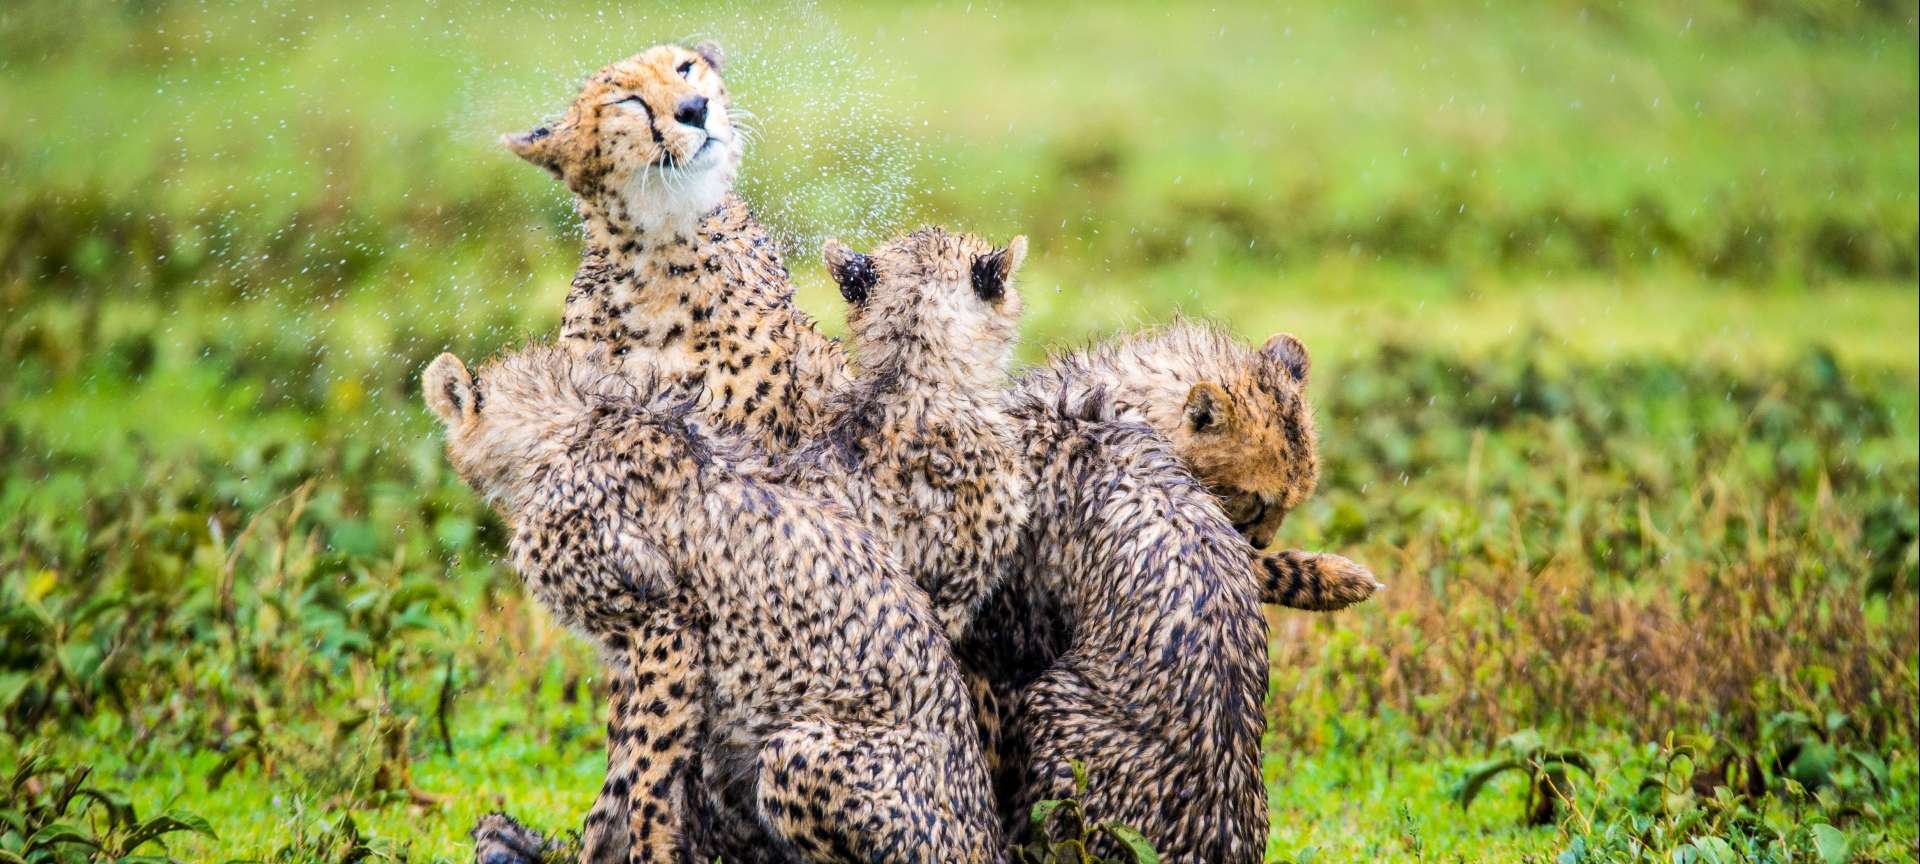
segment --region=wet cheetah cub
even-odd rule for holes
[[[634,631],[661,610],[689,623],[701,686],[693,691],[693,757],[744,811],[721,815],[756,832],[757,857],[809,861],[999,861],[1005,858],[966,692],[924,595],[901,574],[888,551],[844,508],[780,482],[732,441],[708,435],[673,387],[629,381],[605,364],[538,345],[487,363],[473,376],[457,358],[443,354],[426,372],[426,399],[447,428],[449,455],[461,476],[496,505],[512,528],[511,558],[535,597],[566,623],[599,639]]]
[[[826,426],[789,461],[797,481],[863,515],[875,535],[890,543],[905,570],[929,595],[937,618],[953,638],[960,638],[981,601],[998,581],[1016,547],[1027,510],[1022,456],[1002,401],[1021,303],[1012,281],[1025,257],[1026,238],[1016,237],[1001,250],[972,235],[927,227],[884,244],[868,256],[831,240],[824,251],[828,267],[849,305],[848,322],[856,369],[851,387],[827,400]]]
[[[821,399],[844,382],[845,360],[837,343],[817,332],[811,319],[791,304],[793,286],[775,244],[733,189],[745,143],[733,121],[732,97],[722,77],[724,56],[710,41],[693,47],[658,45],[596,71],[556,122],[502,138],[509,151],[552,174],[573,191],[585,238],[583,258],[566,299],[559,344],[579,355],[603,347],[629,376],[658,378],[700,394],[703,418],[717,433],[738,434],[770,453],[786,451],[817,425]]]
[[[1021,834],[1034,803],[1074,793],[1077,762],[1088,774],[1090,785],[1081,802],[1088,821],[1117,820],[1143,832],[1166,862],[1256,864],[1265,850],[1267,799],[1259,764],[1267,665],[1267,628],[1252,581],[1246,578],[1247,546],[1165,437],[1136,419],[1119,419],[1099,392],[1079,400],[1018,400],[1010,410],[1022,425],[1033,489],[1031,521],[1001,599],[1013,601],[1016,614],[982,619],[975,635],[956,647],[965,668],[1008,697],[997,757],[1009,831]],[[1102,856],[1121,858],[1119,848],[1096,847]]]
[[[1312,408],[1306,394],[1311,359],[1304,344],[1289,334],[1276,334],[1255,350],[1220,328],[1190,321],[1179,322],[1122,337],[1083,350],[1059,354],[1021,377],[1017,390],[1028,399],[1081,398],[1098,391],[1119,416],[1143,420],[1167,438],[1195,474],[1217,498],[1236,528],[1257,550],[1267,548],[1288,513],[1314,491],[1318,476],[1318,444]],[[1331,611],[1368,599],[1381,585],[1367,568],[1342,556],[1285,549],[1256,554],[1253,564],[1263,602],[1307,610]]]

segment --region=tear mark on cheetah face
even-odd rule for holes
[[[501,138],[507,149],[561,178],[578,197],[587,216],[601,216],[617,228],[640,229],[663,217],[696,218],[716,208],[733,184],[743,151],[733,122],[731,101],[720,72],[724,58],[716,44],[702,43],[693,49],[665,44],[606,66],[591,76],[559,122]]]

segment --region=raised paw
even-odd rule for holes
[[[1374,594],[1386,587],[1365,566],[1339,555],[1322,554],[1315,556],[1326,575],[1326,586],[1332,605],[1327,606],[1329,610],[1342,608],[1368,599]]]

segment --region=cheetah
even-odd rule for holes
[[[629,377],[665,380],[695,395],[707,424],[725,434],[739,434],[771,454],[789,449],[817,424],[825,396],[844,385],[847,367],[839,343],[820,334],[811,319],[793,305],[791,279],[774,242],[731,188],[744,150],[723,77],[723,52],[710,41],[691,48],[663,44],[607,66],[592,75],[558,122],[501,138],[508,150],[557,177],[574,194],[585,240],[582,260],[566,298],[559,343],[577,355],[606,350]],[[625,861],[625,779],[635,773],[636,708],[658,703],[663,676],[648,676],[609,651],[608,778],[583,827],[583,862]]]
[[[1022,303],[1012,281],[1025,257],[1026,238],[1017,236],[1001,250],[974,236],[924,227],[862,255],[833,240],[824,249],[828,268],[849,305],[847,320],[857,368],[851,387],[828,400],[825,427],[789,461],[795,481],[866,516],[870,528],[892,546],[908,575],[927,592],[936,614],[951,637],[959,638],[1014,552],[1025,518],[1024,468],[1002,398]]]
[[[1102,390],[1115,411],[1145,421],[1167,438],[1192,471],[1219,499],[1235,526],[1256,550],[1267,548],[1285,516],[1314,490],[1318,475],[1317,438],[1311,407],[1305,393],[1311,361],[1305,345],[1289,334],[1274,335],[1257,352],[1218,327],[1184,320],[1077,351],[1059,354],[1020,377],[1019,390],[1027,398],[1047,398],[1064,390],[1082,393]],[[1305,610],[1332,611],[1365,600],[1381,586],[1367,568],[1342,556],[1287,549],[1256,554],[1254,564],[1263,602]]]
[[[608,65],[590,77],[558,123],[502,137],[506,148],[561,180],[575,196],[585,238],[583,259],[567,296],[559,343],[578,355],[603,347],[629,376],[656,378],[699,394],[702,417],[719,434],[741,434],[769,453],[788,450],[816,425],[824,397],[844,384],[846,363],[839,343],[819,333],[812,320],[792,303],[792,282],[775,243],[732,188],[744,150],[724,80],[722,52],[710,41],[691,48],[664,44]]]
[[[690,700],[700,719],[692,746],[706,770],[748,809],[763,859],[822,861],[1004,861],[1005,855],[964,687],[926,596],[905,578],[886,549],[844,508],[786,485],[740,441],[708,432],[685,394],[666,384],[631,381],[592,353],[582,358],[549,346],[536,346],[490,361],[474,375],[453,355],[441,355],[425,374],[426,399],[447,429],[449,455],[458,472],[500,510],[513,528],[512,560],[534,596],[570,626],[600,639],[636,629],[652,613],[687,622],[700,685]],[[709,850],[685,852],[708,861]]]
[[[575,193],[587,243],[567,300],[560,342],[576,355],[604,346],[629,378],[659,377],[697,396],[700,416],[718,431],[742,434],[771,454],[789,449],[822,424],[827,395],[843,389],[849,366],[838,342],[820,335],[809,318],[792,305],[790,277],[773,243],[731,188],[743,151],[732,120],[719,49],[706,43],[694,48],[660,45],[598,71],[558,123],[502,139],[510,151],[555,175]],[[637,706],[653,705],[661,695],[610,651],[609,773],[585,830],[585,861],[623,860],[626,797],[615,787],[634,774],[632,736]],[[1272,578],[1280,564],[1301,561],[1274,554],[1264,558],[1265,578]]]
[[[861,515],[876,538],[890,549],[906,575],[927,593],[936,618],[952,638],[963,634],[981,600],[995,587],[1016,547],[1024,520],[1024,468],[1001,402],[1021,301],[1011,282],[1025,255],[1024,237],[999,250],[977,237],[928,227],[888,242],[868,256],[830,240],[824,257],[849,306],[848,322],[855,369],[851,386],[827,400],[825,426],[790,455],[774,458],[780,481]],[[720,800],[709,809],[720,815],[704,827],[729,860],[755,860],[751,833],[730,816],[745,809]],[[707,793],[724,795],[723,782],[709,773],[701,779]]]
[[[858,367],[850,387],[827,401],[825,426],[814,439],[783,459],[781,481],[859,513],[929,596],[937,619],[957,639],[1013,555],[1024,521],[1024,470],[1001,399],[1021,305],[1012,281],[1025,257],[1025,238],[1017,237],[1001,250],[976,237],[928,227],[888,242],[868,256],[830,240],[824,257],[849,306],[848,321]],[[630,801],[609,803],[589,815],[589,834],[602,833],[608,855],[622,847],[617,825],[602,830],[600,813],[643,812],[655,792],[625,768],[609,775],[607,794],[628,793]],[[706,828],[733,858],[744,857],[753,832],[723,815]],[[740,810],[718,801],[713,808],[723,814]],[[649,656],[634,667],[650,675]]]
[[[999,707],[989,706],[983,736],[999,735],[995,781],[1005,822],[1018,839],[1033,803],[1074,793],[1074,764],[1084,765],[1090,783],[1082,802],[1088,821],[1118,820],[1139,830],[1169,862],[1258,862],[1264,849],[1268,807],[1258,765],[1266,674],[1267,627],[1253,581],[1247,578],[1248,546],[1166,439],[1138,419],[1121,419],[1101,392],[1045,398],[1017,398],[1011,410],[1023,433],[1032,511],[1008,582],[970,635],[954,648],[967,674],[986,683]]]

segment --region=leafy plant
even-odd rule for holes
[[[1076,761],[1073,765],[1075,792],[1070,797],[1037,801],[1030,810],[1031,831],[1034,839],[1011,850],[1015,864],[1158,864],[1160,859],[1149,841],[1134,828],[1110,820],[1088,825],[1081,803],[1089,786],[1084,765]]]
[[[268,856],[268,864],[375,864],[380,861],[399,864],[408,860],[407,850],[389,841],[365,835],[348,812],[343,812],[330,819],[297,820],[291,829],[289,841]]]
[[[91,767],[62,769],[38,757],[28,755],[14,770],[0,805],[0,864],[76,864],[95,861],[168,862],[167,855],[136,854],[151,844],[164,848],[167,835],[185,832],[216,836],[207,822],[198,816],[181,812],[168,812],[142,820],[124,795],[87,785]]]
[[[1525,730],[1502,739],[1496,746],[1508,755],[1469,769],[1453,796],[1463,809],[1468,809],[1490,781],[1509,771],[1522,773],[1528,779],[1523,817],[1524,825],[1546,825],[1555,824],[1561,805],[1573,801],[1574,787],[1567,769],[1576,769],[1592,777],[1593,771],[1590,759],[1575,750],[1549,750],[1540,735],[1532,730]]]

